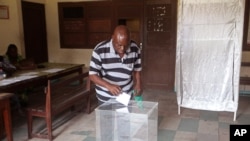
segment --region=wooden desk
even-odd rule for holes
[[[0,116],[3,116],[6,134],[7,136],[7,140],[9,141],[13,141],[12,130],[11,116],[10,111],[10,100],[9,100],[12,95],[13,97],[13,94],[9,93],[0,93],[0,110],[1,114]],[[0,133],[0,138],[1,136],[1,131]]]
[[[39,68],[32,70],[24,70],[15,72],[11,77],[1,80],[0,81],[0,110],[3,111],[4,117],[5,126],[7,135],[8,141],[12,141],[13,140],[12,136],[11,119],[10,113],[9,98],[6,93],[14,93],[18,91],[19,90],[23,90],[30,87],[39,86],[46,86],[48,81],[48,80],[52,80],[60,78],[68,75],[75,74],[79,74],[83,72],[83,71],[87,72],[88,68],[83,68],[85,64],[73,64],[53,63],[42,63],[44,64],[39,64],[44,66],[44,68]]]
[[[85,64],[73,64],[53,63],[41,63],[43,64],[39,64],[44,66],[44,68],[38,68],[34,70],[24,70],[15,72],[11,77],[1,80],[0,81],[0,92],[15,92],[22,89],[29,87],[36,86],[40,86],[45,85],[47,84],[47,80],[51,80],[55,79],[71,74],[78,73],[82,73],[84,65]]]

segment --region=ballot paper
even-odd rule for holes
[[[117,101],[125,105],[126,106],[128,106],[128,104],[130,100],[131,95],[128,94],[124,92],[120,94],[116,97],[116,101]]]
[[[122,108],[116,109],[117,112],[124,113],[129,113],[128,107],[124,107]]]

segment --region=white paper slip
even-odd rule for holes
[[[130,100],[130,97],[132,97],[128,94],[124,92],[123,93],[116,97],[116,101],[117,101],[125,105],[126,106],[127,106]]]
[[[127,107],[123,107],[125,108],[116,109],[117,112],[124,113],[129,113],[129,111]]]

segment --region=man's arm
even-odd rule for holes
[[[94,82],[95,84],[99,85],[108,89],[108,91],[109,91],[114,95],[119,95],[122,91],[122,89],[117,85],[111,84],[108,82],[104,80],[99,76],[95,74],[90,74],[92,75],[89,75],[90,80]]]
[[[134,92],[135,96],[137,96],[141,95],[142,92],[141,87],[141,71],[134,71],[134,75],[133,73],[134,77],[134,90],[135,94]]]

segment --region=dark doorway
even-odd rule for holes
[[[30,58],[34,59],[36,63],[48,62],[48,56],[47,41],[46,30],[45,13],[45,9],[44,4],[33,3],[29,2],[22,1],[22,8],[23,22],[24,36],[25,50],[26,58]]]

